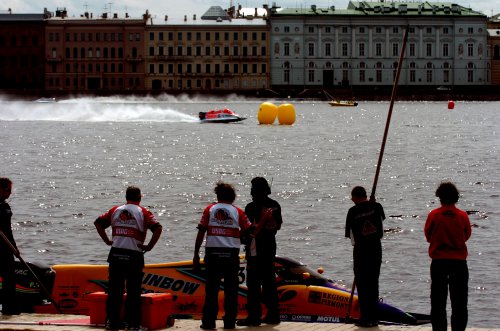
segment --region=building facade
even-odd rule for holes
[[[488,24],[488,31],[489,37],[488,42],[488,46],[491,62],[491,71],[490,69],[491,77],[491,81],[492,85],[500,85],[500,13],[491,18]]]
[[[27,89],[32,90],[43,90],[44,84],[44,55],[45,51],[44,34],[44,29],[45,23],[43,14],[13,14],[10,12],[5,14],[0,14],[0,89],[22,91]]]
[[[271,74],[273,87],[332,88],[339,86],[377,86],[392,85],[396,72],[403,43],[404,31],[408,26],[409,34],[399,85],[417,86],[422,85],[450,86],[459,85],[484,85],[490,83],[488,75],[489,59],[486,53],[487,41],[487,19],[485,15],[452,3],[421,3],[357,2],[351,1],[346,10],[338,10],[333,7],[322,9],[315,6],[305,9],[289,9],[271,8]]]
[[[46,19],[45,38],[45,91],[62,91],[71,93],[128,91],[144,92],[144,33],[145,19],[131,19],[127,17],[122,18],[115,14],[110,18],[106,13],[95,19],[87,13],[78,18],[69,18],[65,10],[58,10],[55,16]]]
[[[252,15],[246,15],[232,9],[225,11],[221,7],[213,6],[198,20],[195,15],[191,18],[186,17],[182,20],[173,20],[166,17],[163,22],[148,21],[145,32],[146,38],[146,84],[146,89],[156,92],[178,93],[183,92],[244,92],[270,88],[269,44],[270,40],[268,20],[256,10]]]

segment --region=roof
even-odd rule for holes
[[[309,7],[299,8],[294,8],[276,9],[271,16],[286,16],[291,15],[295,16],[312,15],[316,16],[345,15],[352,15],[392,16],[449,16],[476,16],[487,17],[482,13],[451,2],[431,2],[427,1],[423,2],[397,2],[393,1],[389,2],[379,1],[350,1],[346,9],[336,9],[334,5],[323,9],[314,5]]]
[[[204,20],[229,20],[230,18],[227,12],[224,10],[219,6],[211,6],[204,15],[202,15],[201,19]]]
[[[44,19],[44,14],[0,14],[0,21],[43,21]]]

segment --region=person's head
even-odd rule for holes
[[[138,187],[134,186],[129,186],[126,191],[126,200],[132,202],[140,202],[142,197],[141,191]]]
[[[435,193],[435,194],[440,200],[441,204],[449,205],[450,204],[455,204],[459,199],[459,192],[455,185],[453,183],[449,182],[442,182],[437,189]]]
[[[367,199],[367,194],[365,188],[361,186],[356,186],[352,189],[351,194],[351,200],[355,203],[359,203],[357,202],[363,201]]]
[[[231,185],[223,182],[218,182],[214,190],[215,193],[218,201],[222,201],[230,203],[233,203],[236,198],[235,188]]]
[[[271,189],[266,179],[262,177],[256,177],[251,180],[251,194],[254,199],[259,198],[264,198],[271,194]]]
[[[11,194],[12,188],[12,181],[8,178],[4,177],[0,177],[0,201],[3,201],[9,198]]]

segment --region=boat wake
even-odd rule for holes
[[[106,99],[104,100],[85,98],[48,103],[28,102],[10,102],[0,101],[0,120],[7,121],[70,121],[93,122],[192,122],[199,122],[198,118],[175,109],[170,105],[163,103],[132,102]]]

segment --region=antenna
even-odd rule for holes
[[[88,4],[86,1],[83,6],[85,7],[85,12],[88,12]]]
[[[113,3],[110,2],[108,3],[109,7],[109,13],[111,14],[112,13],[111,6]]]

